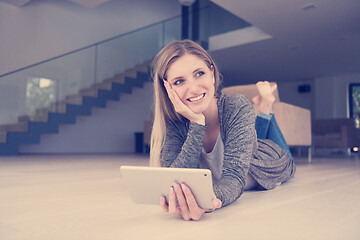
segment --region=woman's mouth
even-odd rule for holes
[[[201,94],[195,97],[191,98],[188,99],[188,101],[192,102],[197,101],[201,99],[205,96],[205,93],[204,93],[202,94]]]

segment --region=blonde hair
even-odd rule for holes
[[[166,120],[175,121],[184,121],[184,118],[174,110],[173,106],[168,96],[165,88],[163,82],[167,77],[167,71],[171,64],[184,55],[189,54],[196,56],[203,60],[208,67],[214,71],[215,87],[215,94],[217,97],[220,83],[220,76],[217,67],[208,53],[198,44],[190,40],[176,40],[167,44],[155,57],[152,64],[152,76],[154,83],[154,99],[155,103],[154,118],[150,144],[150,166],[160,166],[160,157],[161,151],[166,135]]]

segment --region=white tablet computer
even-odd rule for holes
[[[136,203],[149,204],[160,204],[160,196],[164,195],[168,201],[169,191],[174,182],[180,183],[184,183],[189,186],[198,204],[201,208],[208,209],[212,208],[212,200],[215,195],[213,191],[211,170],[205,169],[174,168],[147,167],[130,166],[120,166],[121,175],[124,180],[132,200]]]

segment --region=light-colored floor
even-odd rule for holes
[[[253,191],[245,192],[240,199],[231,205],[206,215],[200,222],[186,222],[176,217],[163,213],[159,206],[139,205],[132,203],[120,176],[119,169],[120,165],[146,165],[148,160],[143,156],[135,155],[76,155],[72,156],[24,156],[0,158],[0,240],[28,240],[84,239],[88,240],[97,239],[107,240],[114,239],[236,239],[347,239],[360,239],[360,161],[356,158],[314,158],[312,164],[306,164],[306,159],[295,159],[298,164],[295,179],[270,191]]]

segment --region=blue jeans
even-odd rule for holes
[[[292,159],[293,159],[289,148],[284,138],[273,114],[268,115],[261,112],[259,112],[255,122],[255,127],[257,134],[257,138],[260,139],[267,139],[271,140],[285,150]]]

